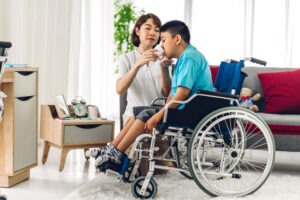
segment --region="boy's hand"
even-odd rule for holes
[[[157,125],[161,119],[158,113],[154,115],[146,122],[146,123],[144,128],[146,132],[151,133],[154,127],[155,128],[157,127]]]
[[[160,66],[163,68],[166,68],[170,66],[171,64],[172,66],[173,60],[171,59],[165,58],[160,62]]]

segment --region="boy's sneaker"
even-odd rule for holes
[[[95,165],[101,169],[101,166],[109,164],[114,165],[121,165],[124,157],[125,153],[121,152],[115,148],[114,148],[110,150],[112,151],[106,153],[106,154],[98,156],[95,161]]]
[[[95,149],[91,149],[87,151],[86,152],[86,157],[91,157],[96,158],[101,155],[105,155],[108,151],[109,153],[111,149],[114,148],[112,144],[108,144],[107,146]]]

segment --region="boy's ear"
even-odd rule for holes
[[[177,34],[175,37],[175,38],[176,45],[180,45],[178,44],[182,43],[182,38],[180,34]]]

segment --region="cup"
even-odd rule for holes
[[[88,108],[88,118],[96,118],[101,117],[100,114],[98,107],[93,105],[89,105]]]
[[[159,50],[155,53],[157,54],[159,59],[162,59],[164,56],[164,50],[160,45],[156,45],[154,49]]]

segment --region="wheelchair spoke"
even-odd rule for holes
[[[274,161],[274,142],[268,126],[258,117],[245,109],[237,108],[225,108],[214,112],[201,121],[192,135],[188,154],[189,168],[196,183],[207,193],[213,196],[225,195],[226,196],[242,196],[251,193],[261,187],[269,175]]]
[[[263,169],[265,169],[265,165],[261,166],[260,166],[257,164],[255,164],[249,161],[244,160],[240,162],[241,164],[242,165],[246,167],[248,166],[253,168],[252,169],[258,172],[257,169],[265,170]],[[249,169],[248,171],[250,171]]]

